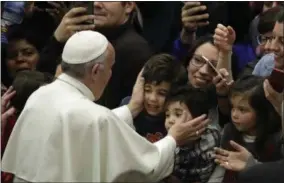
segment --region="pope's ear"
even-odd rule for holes
[[[93,78],[97,78],[103,69],[104,65],[100,63],[97,63],[92,67],[91,74]]]

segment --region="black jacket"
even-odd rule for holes
[[[128,22],[118,28],[112,29],[109,32],[105,31],[100,32],[105,35],[114,47],[115,51],[115,64],[113,65],[111,78],[105,90],[103,95],[98,103],[111,109],[115,108],[119,106],[121,100],[127,96],[131,95],[134,84],[139,73],[145,63],[150,57],[152,53],[151,49],[146,40],[136,32],[133,26]]]
[[[256,165],[250,168],[245,171],[240,173],[238,179],[238,183],[283,183],[284,181],[283,172],[284,174],[284,160],[279,160],[281,161],[265,163],[258,165]]]
[[[115,63],[112,69],[112,76],[105,90],[103,95],[98,103],[112,109],[118,106],[123,98],[130,95],[138,74],[142,68],[145,62],[149,59],[152,54],[152,52],[146,40],[137,33],[130,22],[128,22],[118,27],[111,29],[107,31],[101,31],[102,34],[104,34],[113,46],[115,50]],[[60,43],[56,41],[56,40],[53,36],[48,43],[42,51],[40,57],[40,61],[38,62],[37,69],[43,72],[48,72],[54,74],[56,70],[57,65],[60,63],[61,59],[60,57],[63,51],[64,43]]]

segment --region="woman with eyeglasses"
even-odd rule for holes
[[[211,120],[213,125],[216,125],[218,128],[223,125],[221,121],[227,121],[227,119],[221,120],[219,119],[224,116],[221,115],[230,111],[226,111],[228,107],[227,94],[228,88],[223,88],[219,90],[220,87],[215,87],[216,84],[224,82],[226,76],[227,82],[232,81],[232,67],[231,63],[232,51],[232,46],[234,42],[235,38],[235,32],[231,27],[229,28],[219,24],[216,29],[214,36],[209,35],[201,37],[194,42],[185,59],[184,62],[186,69],[187,67],[189,84],[196,88],[200,88],[204,89],[208,93],[210,100],[208,101],[211,105],[211,109],[209,113],[209,117]],[[221,36],[225,34],[233,34],[233,37]],[[222,109],[222,106],[225,106],[225,110]],[[216,108],[218,103],[219,109]],[[223,114],[218,113],[218,110]],[[223,75],[222,77],[219,75]]]

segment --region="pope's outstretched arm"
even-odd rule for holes
[[[112,111],[104,121],[100,123],[104,126],[100,132],[104,137],[101,151],[105,150],[104,158],[105,166],[109,167],[106,177],[101,180],[107,182],[112,181],[119,182],[142,181],[156,182],[168,176],[172,172],[174,163],[174,152],[176,147],[176,143],[173,137],[169,136],[153,144],[149,142],[138,134],[126,123],[122,121]],[[130,111],[124,110],[124,118],[128,121],[132,121],[132,115]]]

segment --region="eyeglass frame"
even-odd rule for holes
[[[217,63],[217,61],[214,61],[209,59],[203,55],[195,54],[194,54],[191,61],[190,62],[192,65],[198,68],[200,68],[204,66],[206,63],[210,68],[210,72],[212,69],[212,72],[216,72],[215,71],[211,66],[210,63],[207,62],[211,62],[214,67],[216,67],[216,65],[212,63],[212,61]],[[196,56],[203,60],[204,62],[205,63],[198,65],[195,63],[194,63],[196,59],[195,60]]]
[[[275,40],[275,36],[265,36],[261,34],[260,33],[257,37],[257,41],[258,45],[263,45],[267,43],[269,40],[271,42],[274,38]],[[264,36],[266,39],[266,41],[262,42],[261,40],[260,42],[261,36]]]

